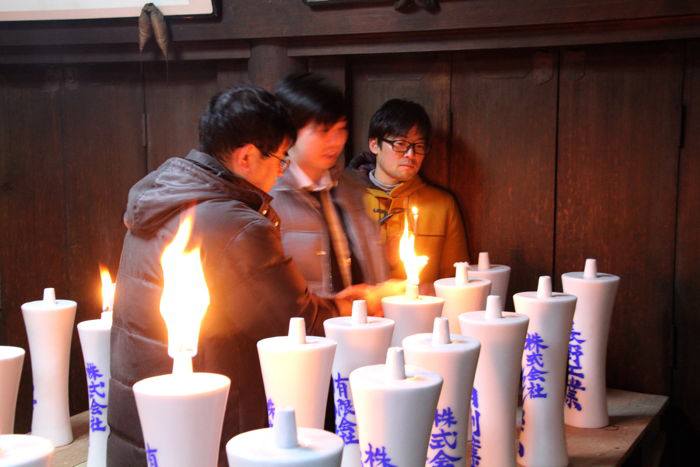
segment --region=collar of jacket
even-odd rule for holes
[[[234,174],[217,159],[210,155],[194,149],[189,152],[186,159],[211,172],[216,176],[234,185],[232,190],[235,194],[236,198],[250,207],[265,215],[269,211],[269,207],[272,197],[249,182],[241,177]]]
[[[376,156],[368,152],[364,152],[353,158],[348,167],[361,179],[363,183],[375,197],[390,198],[395,199],[409,196],[426,184],[419,174],[407,181],[402,183],[398,186],[388,193],[377,187],[369,180],[369,173],[376,168]]]
[[[306,191],[307,189],[299,185],[297,177],[294,177],[293,172],[292,174],[288,168],[283,174],[277,181],[273,191],[277,190],[281,191],[300,190]],[[330,173],[333,181],[330,190],[337,186],[338,180],[338,174],[336,170],[331,169]]]

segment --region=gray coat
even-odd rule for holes
[[[211,301],[201,327],[198,352],[193,363],[195,371],[219,373],[228,376],[231,381],[221,439],[220,465],[226,465],[225,443],[237,433],[267,426],[267,409],[256,345],[258,339],[287,334],[289,317],[304,316],[309,334],[323,335],[323,320],[338,315],[334,301],[310,295],[303,278],[291,259],[283,253],[276,214],[269,206],[270,197],[246,181],[234,175],[214,158],[198,151],[193,151],[185,158],[171,158],[131,188],[125,218],[127,229],[116,283],[114,319],[111,335],[111,375],[108,418],[111,431],[108,443],[108,465],[117,467],[146,465],[143,439],[132,388],[135,381],[172,371],[172,362],[167,352],[167,330],[159,311],[163,280],[160,257],[165,246],[173,238],[179,223],[179,213],[190,206],[196,206],[192,236],[201,242],[202,263]]]
[[[282,240],[285,253],[292,256],[313,293],[327,296],[333,294],[331,278],[330,237],[320,203],[315,196],[298,186],[290,171],[286,171],[271,192],[273,199],[271,204],[280,217]],[[331,190],[331,195],[345,220],[348,241],[362,272],[364,283],[375,284],[390,278],[383,246],[380,241],[378,227],[374,221],[367,216],[363,202],[364,186],[354,174],[346,171],[339,176],[337,186]]]

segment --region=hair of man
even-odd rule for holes
[[[311,122],[326,126],[330,126],[342,120],[347,118],[347,106],[342,91],[325,77],[311,72],[289,74],[276,87],[275,94],[287,108],[295,128],[299,129]]]
[[[199,122],[199,142],[200,150],[224,162],[233,150],[246,144],[254,144],[265,156],[276,150],[287,137],[292,143],[296,138],[296,130],[286,109],[274,95],[264,89],[254,86],[246,85],[232,87],[213,96]]]
[[[425,140],[429,145],[432,135],[432,128],[430,119],[425,110],[421,105],[412,101],[401,99],[391,99],[387,101],[375,112],[370,121],[368,139],[380,139],[388,136],[399,137],[404,136],[415,126],[418,132]]]

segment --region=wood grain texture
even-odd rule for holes
[[[700,361],[697,357],[700,352],[700,341],[697,336],[700,331],[700,228],[700,135],[700,40],[689,43],[687,50],[684,99],[687,111],[687,117],[685,131],[685,144],[680,155],[678,212],[675,275],[675,300],[676,356],[673,386],[674,406],[678,408],[680,418],[677,422],[678,428],[679,444],[687,453],[691,453],[693,444],[700,434],[700,408],[695,400],[700,392]]]
[[[430,154],[425,158],[421,172],[431,181],[446,187],[448,179],[449,155],[447,149],[449,130],[450,92],[450,56],[440,55],[422,55],[414,54],[388,57],[354,58],[351,63],[352,83],[352,156],[368,150],[368,129],[371,116],[386,101],[392,98],[401,98],[414,101],[422,105],[430,117],[433,128],[433,144]]]
[[[450,186],[456,194],[464,210],[471,260],[476,262],[479,251],[488,251],[492,262],[512,266],[507,309],[512,309],[512,293],[536,289],[539,275],[552,274],[555,163],[556,153],[557,53],[525,50],[462,54],[455,55],[452,85],[453,127],[450,173]]]
[[[105,263],[115,279],[126,229],[122,220],[129,188],[145,174],[145,151],[143,147],[141,117],[143,110],[142,84],[138,64],[126,65],[109,65],[65,68],[62,95],[62,150],[65,156],[65,193],[67,248],[65,266],[69,282],[69,297],[79,303],[75,323],[100,317],[101,299],[98,263]],[[70,387],[72,411],[85,409],[87,403],[84,365],[77,330],[73,336],[71,352]]]
[[[682,57],[678,43],[596,48],[565,52],[561,68],[555,269],[558,281],[561,273],[582,270],[585,258],[598,258],[599,270],[622,276],[612,320],[608,348],[608,385],[638,391],[668,394],[670,387],[672,294],[677,172],[681,93]]]
[[[26,432],[30,428],[32,405],[31,361],[25,328],[20,308],[23,303],[41,299],[43,287],[55,287],[58,298],[69,298],[70,294],[66,260],[67,252],[64,168],[65,158],[60,143],[62,125],[61,102],[62,70],[54,68],[0,68],[0,145],[4,148],[0,154],[0,267],[1,291],[0,344],[24,347],[26,353],[18,398],[15,425],[16,432]]]
[[[148,171],[152,171],[169,158],[177,156],[182,157],[186,156],[190,149],[198,148],[198,124],[200,116],[206,108],[209,100],[219,89],[217,62],[203,62],[194,67],[179,63],[172,63],[167,71],[162,65],[145,66],[144,85],[147,137]]]
[[[472,0],[474,1],[443,1],[439,12],[435,15],[420,9],[404,13],[393,10],[391,2],[311,9],[299,1],[270,0],[263,2],[223,1],[220,20],[169,20],[173,42],[258,39],[288,37],[302,37],[349,34],[369,34],[382,32],[405,33],[416,31],[445,31],[459,29],[487,30],[491,28],[536,27],[559,24],[590,23],[618,20],[632,21],[668,17],[697,17],[700,13],[700,6],[695,2],[652,0],[560,0],[554,6],[550,0],[534,0],[526,2]],[[125,44],[132,43],[136,51],[135,18],[118,20],[98,21],[66,21],[23,23],[7,23],[0,25],[0,46],[87,44],[98,43]]]

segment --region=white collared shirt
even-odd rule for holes
[[[287,169],[289,171],[295,182],[301,189],[305,189],[311,191],[320,191],[332,188],[335,184],[332,178],[329,170],[326,170],[318,182],[313,181],[293,159]]]

